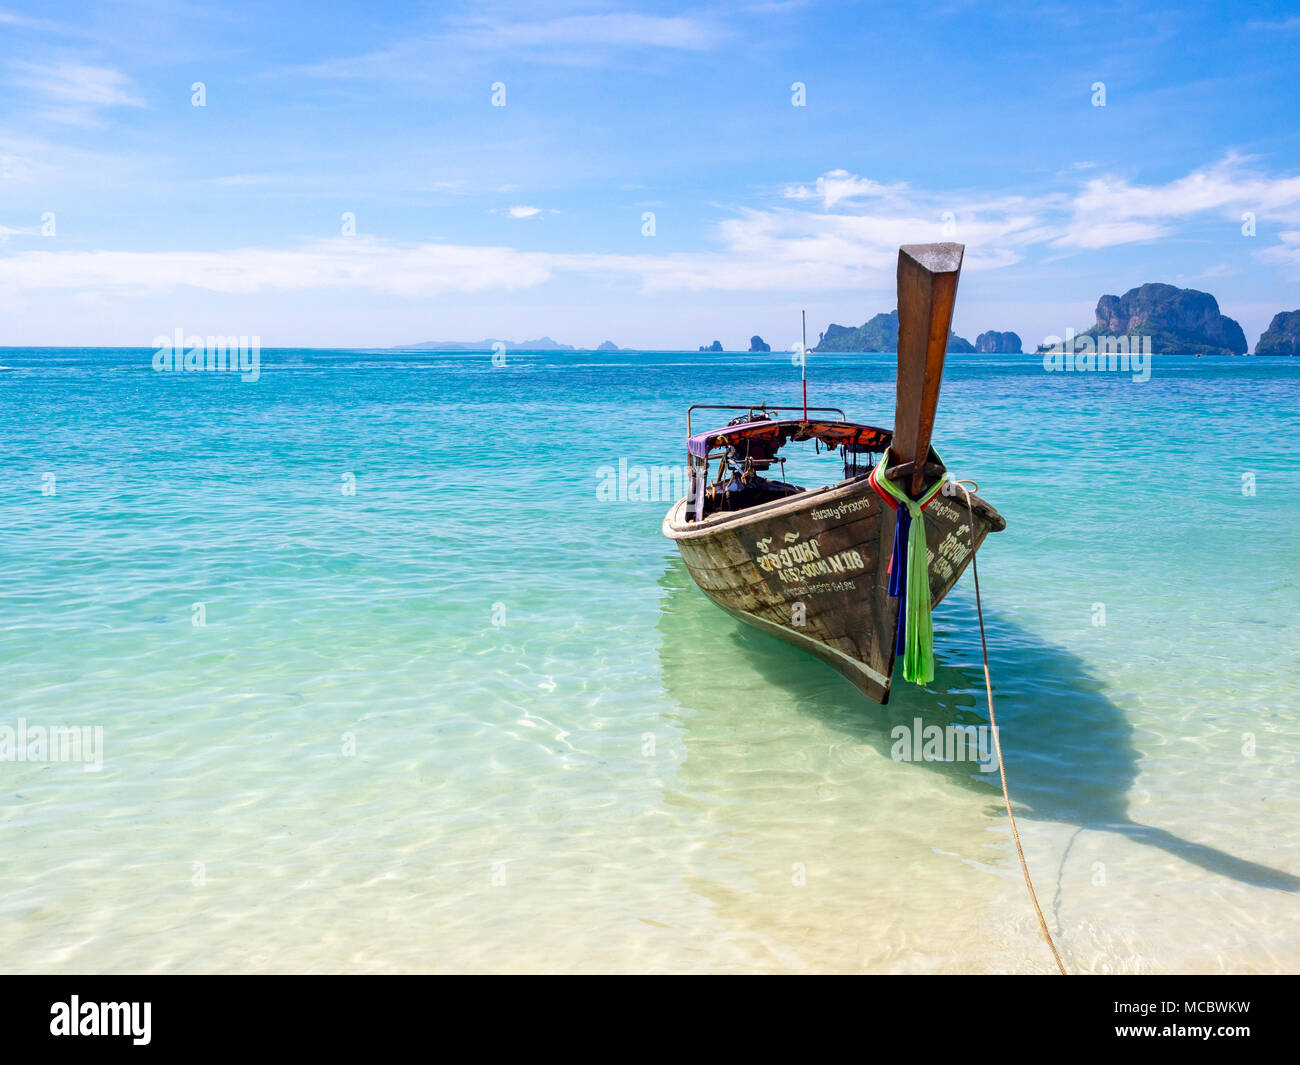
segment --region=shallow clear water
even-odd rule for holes
[[[211,373],[154,373],[148,351],[0,350],[0,725],[102,727],[104,766],[0,760],[0,968],[19,971],[649,970],[660,971],[1048,971],[1052,964],[1025,895],[995,780],[969,763],[894,761],[892,727],[987,720],[970,574],[936,612],[937,678],[927,690],[900,683],[887,709],[866,702],[829,667],[729,619],[695,589],[659,527],[668,499],[602,499],[608,469],[679,463],[688,403],[794,399],[799,378],[787,355],[509,355],[502,367],[483,356],[264,351],[259,382]],[[1118,374],[1046,374],[1036,357],[950,357],[936,437],[944,458],[1009,520],[979,555],[999,720],[1024,843],[1045,912],[1071,969],[1124,972],[1300,970],[1300,656],[1298,652],[1300,363],[1284,359],[1160,359],[1146,384]],[[892,422],[893,356],[813,356],[811,396],[869,422]],[[834,477],[825,458],[799,467],[816,484]]]

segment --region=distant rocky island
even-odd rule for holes
[[[1076,342],[1085,337],[1150,338],[1150,351],[1161,354],[1243,355],[1249,349],[1240,323],[1221,313],[1216,298],[1208,293],[1161,283],[1146,283],[1121,295],[1103,295],[1096,304],[1096,324],[1075,336]],[[831,323],[811,351],[819,353],[842,352],[896,352],[899,324],[897,310],[876,315],[860,326],[849,327]],[[499,351],[573,352],[577,351],[624,352],[639,350],[622,348],[607,339],[594,349],[579,348],[545,337],[519,342],[489,338],[478,341],[428,341],[392,349],[481,353]],[[1255,355],[1300,355],[1300,310],[1278,312],[1256,345]],[[1017,332],[990,330],[978,334],[974,344],[950,331],[948,353],[1023,354],[1023,340]],[[757,334],[750,338],[748,353],[769,353],[772,347]],[[719,339],[698,347],[699,352],[721,353],[725,350]],[[1039,354],[1052,350],[1046,343],[1037,347]]]
[[[980,353],[1007,354],[1022,354],[1022,341],[1019,335],[1014,332],[987,331],[978,335],[975,344],[975,350]]]
[[[898,311],[894,310],[888,314],[878,314],[859,327],[847,327],[832,323],[820,336],[818,344],[810,350],[818,353],[835,352],[896,352],[899,330]],[[947,351],[954,353],[973,353],[977,349],[969,341],[950,332]]]
[[[760,336],[754,335],[750,339],[749,353],[757,353],[770,352],[771,348]],[[725,350],[720,340],[714,340],[710,345],[699,345],[698,352],[721,353]]]
[[[1291,356],[1300,355],[1300,310],[1280,312],[1274,316],[1267,330],[1261,336],[1255,348],[1255,355],[1286,355]]]
[[[1244,355],[1248,349],[1243,329],[1235,320],[1220,313],[1217,301],[1208,293],[1161,283],[1147,283],[1120,296],[1103,295],[1097,303],[1095,325],[1075,337],[1075,342],[1084,337],[1096,338],[1107,337],[1150,338],[1150,351],[1155,354]],[[1044,345],[1038,349],[1044,352],[1050,346]]]
[[[489,353],[499,350],[526,352],[570,352],[590,350],[604,352],[617,352],[633,350],[621,348],[612,341],[605,341],[593,350],[560,343],[547,336],[520,342],[488,338],[478,341],[429,341],[400,346],[391,350],[404,351],[414,350],[481,353]]]
[[[488,338],[478,341],[428,341],[402,346],[392,350],[421,350],[467,352],[494,352],[501,344],[505,350],[524,351],[572,351],[579,350],[570,345],[561,344],[548,337],[542,337],[537,339],[520,342]]]

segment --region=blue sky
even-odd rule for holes
[[[0,3],[0,344],[148,344],[159,333],[259,334],[264,346],[385,346],[431,339],[551,336],[568,343],[655,347],[744,346],[753,332],[784,348],[797,339],[800,307],[807,307],[810,333],[892,309],[897,244],[952,238],[968,245],[955,328],[969,338],[986,329],[1016,329],[1028,343],[1092,324],[1096,298],[1154,280],[1209,290],[1253,344],[1273,313],[1300,305],[1300,4],[868,4],[777,2],[732,5],[199,3]],[[193,83],[203,82],[206,106],[193,106]],[[493,84],[505,84],[505,107],[493,106]],[[1243,213],[1255,215],[1255,235],[1243,235]],[[342,233],[344,212],[355,215],[355,235]]]

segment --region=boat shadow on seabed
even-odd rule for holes
[[[1252,886],[1291,892],[1300,891],[1300,878],[1130,819],[1127,798],[1140,769],[1130,722],[1077,655],[1044,641],[986,607],[985,616],[990,635],[990,664],[1011,793],[1020,819],[1047,821],[1116,834],[1161,850],[1208,871]],[[681,560],[673,556],[659,582],[665,593],[660,624],[664,682],[670,695],[689,710],[707,711],[694,693],[700,677],[724,667],[739,686],[747,669],[770,684],[799,694],[799,710],[891,758],[895,746],[894,727],[921,719],[924,727],[988,725],[973,598],[967,594],[948,601],[935,611],[936,657],[934,682],[925,687],[901,682],[901,668],[888,706],[871,703],[823,664],[774,637],[734,621],[698,591]],[[982,773],[969,762],[926,760],[924,771],[942,774],[953,784],[987,795],[1002,809],[998,772]],[[974,665],[950,665],[957,643],[958,634],[975,632]]]

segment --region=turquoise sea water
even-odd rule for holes
[[[470,355],[263,351],[260,377],[152,371],[150,350],[0,349],[0,726],[102,728],[102,765],[0,760],[0,967],[10,971],[1049,971],[992,775],[969,764],[894,760],[893,726],[987,721],[970,574],[936,612],[937,676],[927,690],[903,684],[881,709],[823,664],[732,621],[697,592],[659,527],[670,499],[606,498],[610,471],[679,463],[689,403],[794,399],[800,382],[788,355],[620,354]],[[1010,782],[1038,895],[1073,971],[1300,971],[1300,657],[1298,651],[1300,360],[1158,358],[1147,383],[1119,374],[1046,374],[1037,357],[951,356],[935,436],[945,459],[1009,520],[979,554],[993,672]],[[893,356],[812,356],[810,395],[864,421],[892,423]],[[826,458],[793,468],[817,484],[834,478]]]

